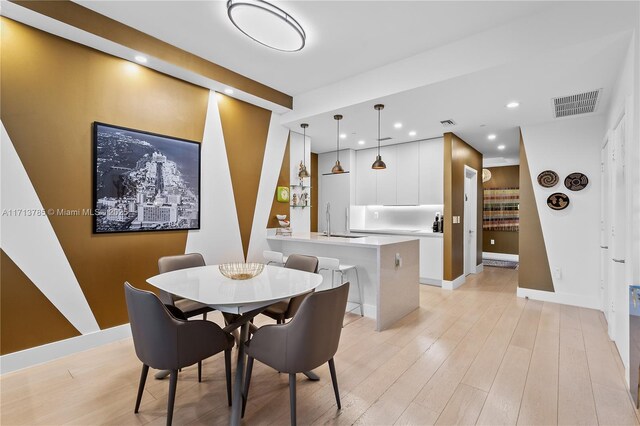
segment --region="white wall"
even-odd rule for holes
[[[604,116],[562,119],[539,125],[521,127],[524,143],[551,271],[555,292],[545,295],[548,300],[597,308],[601,306],[601,298],[599,278],[600,168],[600,147],[604,131]],[[582,172],[589,177],[589,185],[584,190],[575,192],[567,189],[563,183],[564,177],[573,172]],[[570,204],[564,211],[554,211],[547,207],[546,198],[554,192],[564,192],[570,197]],[[537,174],[548,169],[556,171],[560,177],[560,183],[553,188],[547,189],[537,184]],[[561,277],[555,276],[554,272],[558,267],[561,271]]]

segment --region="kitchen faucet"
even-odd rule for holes
[[[327,203],[326,210],[326,235],[330,237],[331,236],[330,221],[330,203]]]

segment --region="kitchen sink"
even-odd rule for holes
[[[360,235],[356,235],[338,234],[332,234],[331,237],[348,238],[352,239],[359,238],[363,238],[366,236]],[[327,235],[323,231],[322,235],[325,236]]]

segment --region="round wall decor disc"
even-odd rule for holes
[[[570,190],[575,191],[579,191],[583,189],[587,186],[589,181],[587,176],[582,173],[577,172],[569,174],[565,179],[564,183],[566,187]]]
[[[557,192],[559,193],[554,193],[550,195],[547,199],[547,204],[551,209],[556,210],[562,210],[566,208],[570,203],[569,197],[566,194]]]
[[[557,184],[559,180],[559,177],[557,173],[551,170],[545,170],[538,175],[537,180],[540,186],[547,188],[551,188]]]

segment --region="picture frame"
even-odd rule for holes
[[[186,230],[200,230],[201,143],[194,141],[95,121],[93,125],[93,185],[92,210],[94,234]]]

